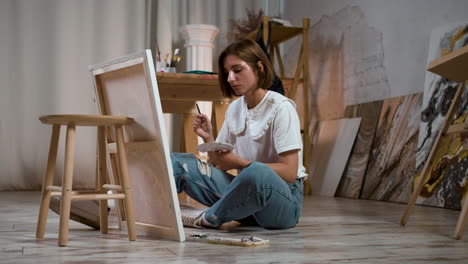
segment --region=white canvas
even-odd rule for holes
[[[180,213],[180,209],[174,179],[161,103],[155,71],[150,49],[119,58],[97,65],[89,66],[96,94],[97,101],[101,114],[132,117],[136,122],[124,127],[125,138],[128,149],[132,150],[127,153],[129,174],[131,183],[137,229],[147,231],[159,237],[172,240],[181,241],[185,240]],[[109,171],[115,174],[119,173],[113,162],[108,162]],[[114,136],[110,132],[107,136],[108,143],[114,142]]]
[[[361,118],[353,118],[349,119],[329,120],[320,122],[317,135],[313,143],[310,167],[310,171],[312,194],[316,195],[332,197],[334,196],[353,146],[361,122]]]

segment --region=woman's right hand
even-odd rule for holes
[[[206,115],[202,114],[195,114],[195,119],[193,123],[193,130],[196,134],[202,138],[205,143],[214,141],[213,134],[213,129],[210,121]]]

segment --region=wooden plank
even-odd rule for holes
[[[120,194],[85,194],[75,195],[71,195],[71,199],[74,200],[99,200],[118,199],[124,199],[126,195],[118,193]]]
[[[50,185],[45,188],[47,191],[54,191],[61,192],[62,188],[63,187],[59,186]]]
[[[68,241],[68,230],[70,214],[71,202],[71,196],[73,176],[74,159],[75,149],[75,136],[76,128],[74,124],[71,124],[67,126],[65,149],[65,158],[64,162],[65,164],[64,173],[62,177],[62,191],[60,211],[59,235],[58,246],[66,246]]]
[[[193,115],[191,114],[184,114],[183,117],[183,128],[184,134],[183,132],[184,137],[183,144],[184,142],[183,148],[183,152],[189,153],[198,154],[198,152],[195,148],[198,144],[198,136],[193,131],[193,123],[195,119]]]
[[[167,85],[167,89],[164,85],[161,85],[162,89],[160,89],[160,98],[163,100],[191,101],[230,101],[223,96],[220,89],[216,86],[209,86],[201,84],[194,84],[184,83],[176,84],[172,83]]]
[[[115,190],[122,191],[122,187],[120,185],[108,184],[104,184],[102,187],[105,189],[111,190]]]
[[[464,229],[468,215],[468,203],[466,198],[463,206],[455,229],[454,238],[458,240],[460,240],[461,239],[463,235]]]
[[[303,29],[299,27],[288,27],[276,24],[273,24],[272,27],[271,45],[277,45],[282,42],[286,41],[292,38],[301,34]],[[255,40],[256,37],[258,32],[258,28],[245,36],[245,38],[249,38],[250,39]]]
[[[91,72],[95,75],[99,75],[108,72],[120,69],[120,68],[127,67],[143,63],[143,58],[130,58],[126,59],[123,59],[106,65],[102,65]]]
[[[50,198],[51,200],[50,192],[47,188],[52,185],[54,178],[56,163],[57,154],[60,132],[60,125],[53,125],[49,148],[49,152],[48,156],[47,165],[43,181],[41,197],[40,206],[37,224],[36,234],[36,238],[44,238],[49,208],[50,206]]]
[[[214,102],[213,105],[212,121],[214,137],[216,138],[218,133],[220,130],[223,124],[225,117],[226,112],[229,106],[229,104],[222,102]]]
[[[101,113],[107,115],[132,116],[136,122],[124,127],[124,133],[127,142],[153,141],[153,146],[149,149],[154,151],[127,152],[128,169],[136,222],[157,226],[165,226],[164,230],[153,228],[154,236],[179,241],[185,240],[180,214],[180,211],[169,153],[169,145],[167,141],[159,90],[150,50],[145,50],[125,57],[143,58],[142,63],[129,66],[120,64],[118,58],[101,65],[108,65],[115,61],[115,70],[97,74],[99,66],[90,66]],[[111,166],[109,170],[113,169],[113,175],[121,174],[115,167]],[[116,141],[111,136],[109,142]],[[138,148],[143,146],[138,144]]]
[[[230,102],[229,98],[224,97],[220,89],[217,75],[190,74],[180,73],[169,73],[157,72],[157,78],[160,95],[161,100],[194,101],[223,101]]]
[[[71,196],[72,195],[86,194],[99,193],[94,190],[77,190],[75,191],[70,191]],[[62,191],[61,187],[55,186],[51,186],[53,187],[57,187],[59,188],[54,188],[54,190],[51,190],[50,195],[53,197],[60,197],[62,195]]]
[[[269,25],[269,17],[267,16],[263,16],[262,18],[262,22],[263,26],[262,31],[264,44],[265,46],[268,45],[269,30],[268,23]]]
[[[183,114],[190,113],[194,114],[197,113],[195,106],[195,102],[193,101],[185,101],[167,100],[163,100],[161,101],[162,105],[162,108],[164,113],[170,113]]]
[[[311,151],[311,144],[310,139],[313,135],[309,130],[310,126],[309,107],[309,56],[308,54],[309,50],[308,46],[309,40],[308,38],[309,34],[310,21],[307,17],[303,19],[302,38],[302,47],[303,53],[302,58],[305,60],[302,62],[303,70],[302,96],[303,108],[300,115],[303,114],[303,125],[304,133],[303,138],[304,144],[303,155],[303,159],[305,166],[306,172],[310,170],[309,163]],[[306,179],[304,193],[307,195],[309,195],[311,191],[309,187],[309,179]],[[296,88],[295,95],[298,93]]]
[[[124,125],[133,122],[132,118],[125,117],[121,116],[114,116],[92,115],[48,115],[42,116],[39,119],[42,123],[47,124],[58,124],[63,125],[74,124],[80,126],[108,126],[118,124]]]
[[[334,196],[353,145],[361,122],[361,118],[354,118],[350,119],[328,120],[320,122],[317,135],[313,142],[313,147],[311,156],[310,171],[312,190],[312,195],[316,195],[332,197]]]
[[[279,47],[278,45],[274,45],[276,46],[271,46],[273,47],[278,59],[278,63],[280,72],[280,78],[284,78],[285,76],[284,66],[281,56],[280,52]]]
[[[468,69],[467,65],[468,59],[468,46],[465,46],[457,50],[439,58],[431,62],[428,67],[428,71],[432,72],[453,81],[459,82],[463,82],[468,79]]]
[[[299,83],[299,78],[304,69],[303,67],[305,59],[305,55],[303,47],[301,49],[300,56],[296,69],[296,70],[292,84],[291,84],[288,96],[290,99],[294,100],[296,99],[297,87]],[[304,72],[305,76],[307,73]],[[305,80],[305,78],[302,79]]]
[[[102,190],[102,186],[106,184],[108,180],[107,163],[106,138],[105,140],[106,127],[99,125],[97,133],[98,143],[97,141],[98,149],[98,160],[96,168],[97,171],[96,176],[96,187],[95,189],[99,192],[105,192],[105,190]],[[100,230],[102,234],[108,234],[108,202],[106,199],[102,199],[99,203],[100,213],[99,212],[100,222]]]
[[[160,142],[156,141],[144,141],[140,142],[129,142],[125,144],[127,149],[127,152],[149,152],[162,151],[160,148]],[[110,143],[108,144],[107,145],[107,149],[109,153],[117,153],[117,148],[116,143]]]
[[[466,127],[466,123],[459,123],[461,124],[456,124],[449,126],[445,134],[454,134],[459,133],[468,132],[468,128]],[[468,120],[467,118],[466,120]]]

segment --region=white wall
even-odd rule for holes
[[[296,25],[301,25],[301,18],[306,17],[311,18],[311,28],[322,19],[333,18],[339,19],[338,14],[345,9],[355,7],[362,11],[363,19],[367,25],[382,34],[382,40],[384,56],[384,66],[390,89],[390,97],[398,96],[423,91],[426,68],[430,34],[434,28],[450,23],[467,21],[468,1],[464,0],[381,0],[291,0],[286,2],[284,16]],[[331,31],[336,30],[341,26],[327,28]],[[311,29],[310,40],[314,33]],[[309,44],[313,46],[314,42]]]
[[[98,1],[88,0],[1,0],[0,5],[0,166],[0,190],[31,189],[39,189],[47,159],[51,128],[39,122],[38,116],[49,114],[98,114],[94,100],[94,93],[88,70],[89,65],[143,49],[145,45],[145,0],[102,0]],[[77,175],[76,186],[94,178],[95,131],[78,127],[75,169]],[[63,146],[65,130],[62,128],[62,136],[57,173],[62,174]]]

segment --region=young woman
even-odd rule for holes
[[[226,113],[225,120],[216,141],[234,145],[233,151],[208,151],[209,163],[205,163],[196,158],[193,154],[175,153],[171,155],[177,191],[184,191],[193,199],[210,207],[209,209],[189,223],[183,224],[199,227],[217,227],[224,223],[234,220],[244,222],[255,223],[265,228],[290,228],[296,225],[301,213],[303,194],[303,180],[307,175],[302,164],[302,143],[299,119],[293,101],[279,94],[265,89],[270,86],[274,76],[274,70],[266,55],[254,41],[244,39],[230,45],[219,55],[219,81],[223,93],[231,98],[235,95],[241,97],[231,103]],[[194,132],[206,142],[215,141],[209,119],[206,115],[197,114],[193,126]],[[236,177],[225,171],[237,168],[239,173]]]

